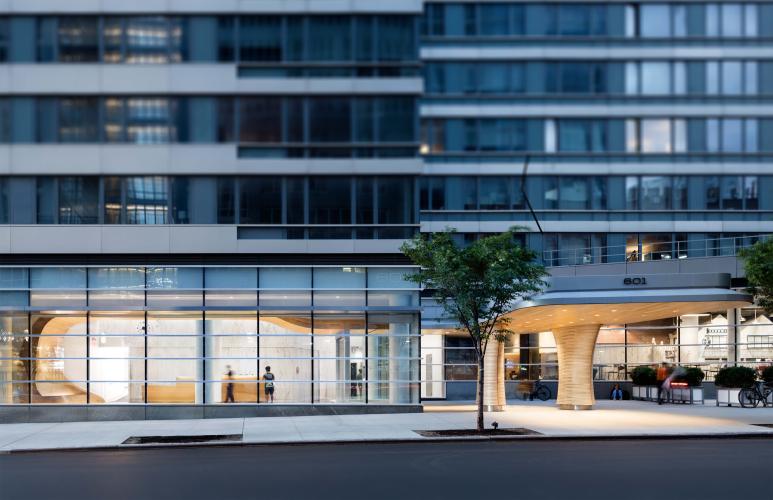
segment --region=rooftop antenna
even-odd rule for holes
[[[544,234],[543,230],[538,219],[526,192],[526,188],[527,172],[530,159],[530,155],[527,154],[525,157],[524,162],[522,173],[521,181],[521,191],[524,198],[534,220],[539,230],[540,234]]]

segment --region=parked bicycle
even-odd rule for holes
[[[537,399],[542,401],[546,401],[552,397],[551,390],[546,386],[542,384],[540,380],[536,380],[533,387],[531,392],[527,394],[530,401]]]
[[[739,402],[743,408],[755,408],[762,402],[764,407],[766,407],[770,404],[773,405],[773,403],[769,403],[773,389],[769,386],[764,385],[761,383],[755,383],[752,387],[744,388],[739,392]]]

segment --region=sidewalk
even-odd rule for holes
[[[120,443],[133,436],[243,435],[240,444],[385,441],[428,440],[413,431],[420,430],[459,429],[475,427],[474,405],[461,403],[425,403],[425,413],[414,414],[359,415],[149,421],[4,424],[0,426],[0,453],[38,450],[127,447]],[[500,428],[528,428],[543,435],[510,438],[517,439],[604,437],[636,437],[749,435],[753,434],[773,436],[773,428],[757,426],[752,424],[773,424],[773,408],[748,409],[716,407],[711,400],[705,405],[657,405],[653,403],[632,401],[598,401],[594,411],[559,411],[553,403],[511,401],[506,411],[486,414],[486,426],[490,427],[492,421],[497,421]]]

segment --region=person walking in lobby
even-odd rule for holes
[[[274,401],[274,385],[275,375],[271,371],[270,365],[265,367],[266,372],[262,378],[264,381],[264,390],[266,397],[268,403],[269,399],[272,404]]]
[[[225,403],[234,403],[235,401],[234,395],[233,372],[230,365],[226,365],[226,378],[228,381],[226,388],[226,398]]]
[[[611,394],[611,399],[614,400],[623,400],[623,392],[619,384],[616,383],[613,388]]]

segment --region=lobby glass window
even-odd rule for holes
[[[282,135],[281,106],[281,100],[273,97],[243,97],[238,99],[239,111],[239,140],[244,143],[257,142],[276,143],[281,142]]]
[[[641,201],[640,210],[668,210],[671,208],[672,188],[672,178],[667,176],[642,176],[641,181],[640,194]]]
[[[33,313],[30,319],[30,351],[33,359],[30,366],[31,396],[31,403],[62,404],[85,404],[87,400],[87,360],[86,316],[82,313]]]
[[[99,56],[98,17],[80,17],[60,16],[58,20],[58,58],[59,62],[78,63],[98,62]]]
[[[277,177],[260,177],[258,178],[241,178],[239,183],[240,187],[240,216],[239,223],[244,224],[280,224],[282,220],[282,179]]]
[[[323,98],[312,98],[308,99],[309,107],[309,142],[351,142],[351,100],[346,97],[325,97]]]
[[[351,224],[351,180],[347,177],[312,177],[309,181],[309,224]]]
[[[144,313],[140,311],[132,312],[102,312],[89,314],[89,382],[90,404],[137,403],[144,403],[145,375],[145,322]]]
[[[201,312],[153,312],[147,314],[147,403],[202,403],[201,386],[195,382],[202,380],[202,348],[203,320]]]
[[[558,143],[559,151],[566,152],[602,152],[607,149],[606,145],[607,141],[606,132],[606,121],[602,120],[584,120],[567,119],[558,121],[559,135],[559,139]]]
[[[312,346],[311,318],[308,314],[271,313],[259,315],[259,376],[264,375],[267,366],[275,376],[274,400],[279,403],[310,403],[312,374],[311,370]],[[260,384],[258,391],[261,403],[266,400],[264,386]]]
[[[59,209],[59,224],[94,224],[98,223],[99,185],[99,177],[63,177],[58,179],[59,189],[58,195]]]
[[[343,402],[361,402],[365,400],[365,342],[366,324],[364,315],[321,315],[314,315],[314,358],[315,380],[319,380],[314,386],[314,402],[338,403]]]
[[[205,377],[206,383],[206,403],[224,403],[227,398],[227,384],[232,384],[234,403],[258,403],[257,384],[259,377],[257,370],[258,346],[258,322],[256,312],[223,312],[215,311],[207,313],[205,323],[207,360]]]
[[[639,6],[639,32],[641,37],[648,38],[662,38],[671,36],[671,17],[668,4],[643,4]]]

